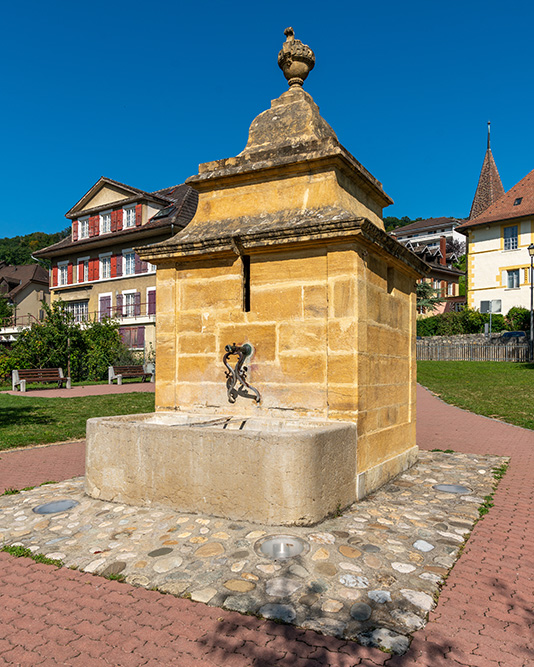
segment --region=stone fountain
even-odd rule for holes
[[[156,413],[88,420],[86,490],[93,497],[140,505],[171,506],[178,510],[279,525],[310,525],[364,497],[415,463],[415,281],[426,268],[413,254],[385,233],[381,210],[392,202],[379,183],[341,144],[302,84],[315,63],[314,53],[288,30],[278,60],[290,87],[251,123],[247,147],[236,157],[202,164],[188,183],[200,193],[197,213],[189,225],[170,240],[138,250],[142,259],[157,265]]]

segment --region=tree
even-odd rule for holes
[[[32,323],[31,327],[21,332],[7,358],[1,360],[4,374],[16,368],[33,368],[62,367],[65,373],[70,367],[70,377],[74,380],[98,380],[105,379],[108,366],[115,364],[117,359],[127,357],[130,353],[121,341],[117,322],[108,318],[101,321],[90,322],[81,324],[74,321],[74,317],[63,301],[57,301],[50,306],[42,301],[45,314],[45,321]]]
[[[419,313],[423,313],[427,311],[434,311],[438,305],[444,301],[437,293],[430,282],[423,281],[417,283],[416,287],[417,309]]]
[[[4,294],[0,294],[0,326],[6,326],[12,317],[14,308],[9,302],[7,298]]]
[[[456,239],[451,239],[446,241],[446,253],[455,253],[459,258],[465,254],[466,250],[466,243],[459,241]]]
[[[387,216],[383,218],[385,226],[385,230],[388,232],[392,231],[398,227],[402,227],[417,221],[422,220],[421,217],[415,219],[411,219],[406,216],[399,218],[391,216]]]

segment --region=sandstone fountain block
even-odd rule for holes
[[[357,433],[355,423],[292,418],[284,419],[242,417],[173,412],[160,412],[151,414],[88,419],[85,490],[90,496],[104,500],[143,506],[167,506],[179,511],[200,513],[273,525],[311,525],[342,508],[346,508],[356,500]]]

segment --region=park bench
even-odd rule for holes
[[[146,371],[143,365],[130,365],[126,366],[109,366],[108,371],[108,384],[112,384],[115,379],[118,385],[122,385],[122,380],[126,378],[136,378],[141,377],[144,383],[147,379],[154,382],[154,375],[150,372]]]
[[[50,383],[57,383],[58,387],[62,388],[64,383],[67,389],[71,389],[71,381],[70,377],[64,377],[62,368],[46,368],[44,369],[16,369],[12,371],[12,390],[15,391],[19,388],[21,392],[26,392],[26,385],[29,382]]]

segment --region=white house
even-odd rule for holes
[[[530,308],[530,258],[527,247],[534,242],[534,170],[477,216],[456,228],[467,236],[468,263],[468,306],[488,313],[489,302],[493,302],[493,312],[507,313],[509,309],[515,306]]]

